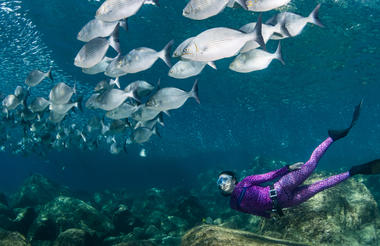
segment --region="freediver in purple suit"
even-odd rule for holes
[[[229,171],[220,172],[217,182],[219,188],[224,196],[230,196],[230,206],[234,209],[243,212],[269,218],[271,217],[271,212],[276,212],[281,216],[283,215],[282,208],[292,207],[300,204],[306,201],[319,192],[334,186],[351,177],[357,174],[380,174],[380,159],[375,160],[367,163],[351,167],[349,171],[336,175],[309,185],[302,185],[303,182],[311,175],[322,156],[332,143],[346,136],[350,130],[355,125],[360,113],[361,103],[355,107],[352,121],[350,125],[347,129],[339,130],[328,130],[329,137],[320,144],[313,152],[310,158],[305,164],[301,162],[286,166],[280,169],[263,174],[249,176],[238,182],[237,178],[233,172]],[[279,180],[270,186],[261,186],[260,184],[270,181],[279,177]]]

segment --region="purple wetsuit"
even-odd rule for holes
[[[329,137],[319,145],[313,152],[309,160],[298,170],[290,171],[287,166],[282,168],[265,174],[248,176],[237,184],[231,196],[230,203],[230,207],[239,211],[265,217],[269,218],[273,205],[269,194],[270,186],[260,186],[260,184],[277,178],[282,177],[273,185],[277,192],[278,204],[280,208],[285,208],[297,205],[307,200],[319,192],[336,185],[350,177],[349,171],[329,177],[327,179],[308,185],[304,185],[300,186],[311,174],[314,170],[318,162],[329,146],[333,143],[333,139]]]

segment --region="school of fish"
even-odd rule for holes
[[[96,84],[93,91],[83,95],[77,95],[76,82],[71,86],[61,81],[54,81],[51,68],[45,72],[37,69],[30,72],[25,81],[25,85],[18,85],[12,95],[2,95],[2,114],[0,142],[6,141],[13,136],[4,129],[10,126],[22,125],[23,133],[18,143],[7,147],[13,152],[26,154],[31,153],[45,155],[45,149],[63,150],[75,146],[88,150],[94,150],[105,144],[111,154],[126,152],[130,144],[144,145],[154,134],[159,136],[158,127],[164,127],[163,115],[170,115],[170,111],[182,107],[190,97],[199,103],[197,78],[189,91],[173,87],[161,88],[159,78],[157,83],[138,80],[122,86],[119,78],[128,74],[144,72],[154,66],[157,60],[161,60],[169,67],[168,76],[178,79],[183,79],[199,75],[206,66],[217,69],[215,62],[222,59],[234,57],[228,68],[234,72],[245,73],[266,69],[273,60],[278,60],[283,64],[281,40],[299,35],[308,23],[323,27],[318,17],[320,3],[306,17],[290,12],[280,12],[264,23],[260,12],[256,21],[235,29],[224,27],[214,27],[186,39],[172,52],[173,40],[169,40],[157,50],[146,47],[137,47],[127,52],[120,46],[119,31],[128,31],[127,19],[132,17],[145,5],[159,6],[158,0],[105,0],[96,11],[94,19],[88,21],[78,33],[77,39],[84,43],[74,59],[74,65],[82,69],[83,73],[90,75],[104,73],[104,79]],[[290,0],[189,0],[182,12],[183,16],[197,21],[206,19],[221,13],[227,7],[239,11],[266,12],[288,4]],[[84,108],[99,113],[89,120],[83,129],[74,123],[64,124],[66,118],[75,118],[75,114],[83,112]],[[52,85],[48,98],[40,97],[32,89],[48,79]],[[266,50],[266,44],[271,40],[278,42],[276,51],[272,53]],[[172,66],[172,58],[180,59]],[[146,157],[146,152],[143,148],[140,155]],[[110,53],[114,53],[114,57],[106,56]],[[1,145],[0,150],[4,150],[5,146]]]

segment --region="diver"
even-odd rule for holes
[[[320,159],[325,152],[332,143],[346,136],[350,130],[355,125],[360,113],[361,103],[356,106],[353,115],[352,121],[349,127],[343,130],[328,130],[329,137],[320,144],[313,152],[309,160],[304,165],[301,161],[292,165],[287,165],[280,169],[263,174],[245,177],[242,181],[238,182],[236,175],[231,171],[224,171],[219,174],[217,182],[218,187],[224,196],[230,196],[230,204],[231,208],[242,212],[264,217],[271,218],[271,212],[277,213],[281,217],[283,214],[282,208],[292,207],[300,204],[306,201],[319,192],[334,186],[347,179],[357,174],[380,174],[380,159],[375,160],[367,163],[351,167],[349,171],[336,175],[309,185],[301,185],[312,173]],[[266,186],[259,185],[277,178],[280,178],[274,185]]]

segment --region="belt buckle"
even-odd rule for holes
[[[277,196],[277,192],[274,188],[269,191],[270,193],[270,198],[276,198]]]

